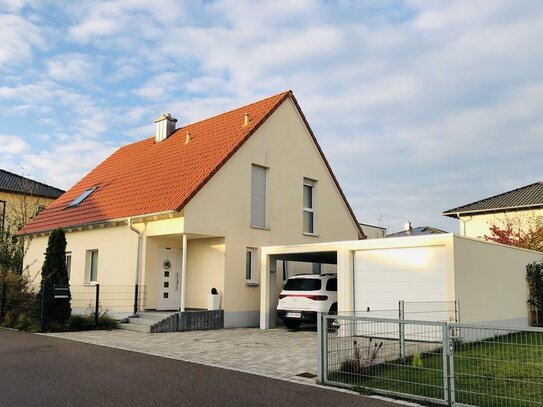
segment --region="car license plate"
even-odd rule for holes
[[[301,318],[301,313],[297,312],[287,312],[286,315],[287,318]]]

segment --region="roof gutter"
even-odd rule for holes
[[[537,209],[543,207],[543,204],[533,204],[527,205],[505,207],[488,209],[484,209],[463,211],[457,211],[453,210],[447,211],[442,213],[443,216],[458,218],[461,216],[468,216],[471,214],[489,213],[502,212],[513,211],[532,208]]]
[[[86,223],[73,225],[58,226],[65,230],[82,228],[91,227],[102,225],[123,223],[128,221],[128,219],[134,220],[138,220],[155,217],[166,216],[170,217],[174,215],[180,213],[175,210],[169,210],[167,211],[157,212],[153,213],[145,214],[134,216],[127,218],[119,218]],[[19,236],[36,235],[50,232],[53,228],[35,231],[27,233],[21,233],[20,231],[16,234]]]

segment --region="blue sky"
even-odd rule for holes
[[[154,118],[168,111],[183,125],[292,88],[360,221],[387,226],[390,232],[401,230],[404,221],[457,231],[457,223],[441,216],[441,211],[543,179],[543,124],[543,2],[538,0],[498,1],[381,0],[341,1],[209,1],[129,0],[97,2],[0,0],[0,167],[66,189],[118,147],[152,135]]]

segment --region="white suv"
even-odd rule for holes
[[[279,302],[277,308],[277,316],[282,319],[286,327],[290,329],[297,329],[302,322],[316,322],[318,312],[327,313],[337,313],[337,274],[321,274],[319,275],[297,275],[289,278],[279,296]]]

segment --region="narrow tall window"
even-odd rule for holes
[[[308,179],[304,179],[303,188],[303,232],[310,234],[315,234],[315,181]]]
[[[97,283],[98,279],[97,280],[98,270],[98,250],[89,250],[90,251],[87,251],[88,277],[88,282],[91,283]]]
[[[264,167],[252,165],[251,182],[251,226],[264,228],[267,227],[266,220],[266,188],[267,190],[266,181],[267,169]]]
[[[256,284],[256,270],[255,272],[256,266],[256,248],[247,248],[246,251],[246,284]]]
[[[68,279],[70,279],[71,273],[71,256],[72,256],[71,252],[66,252],[65,259],[66,257],[66,267],[67,271]]]

